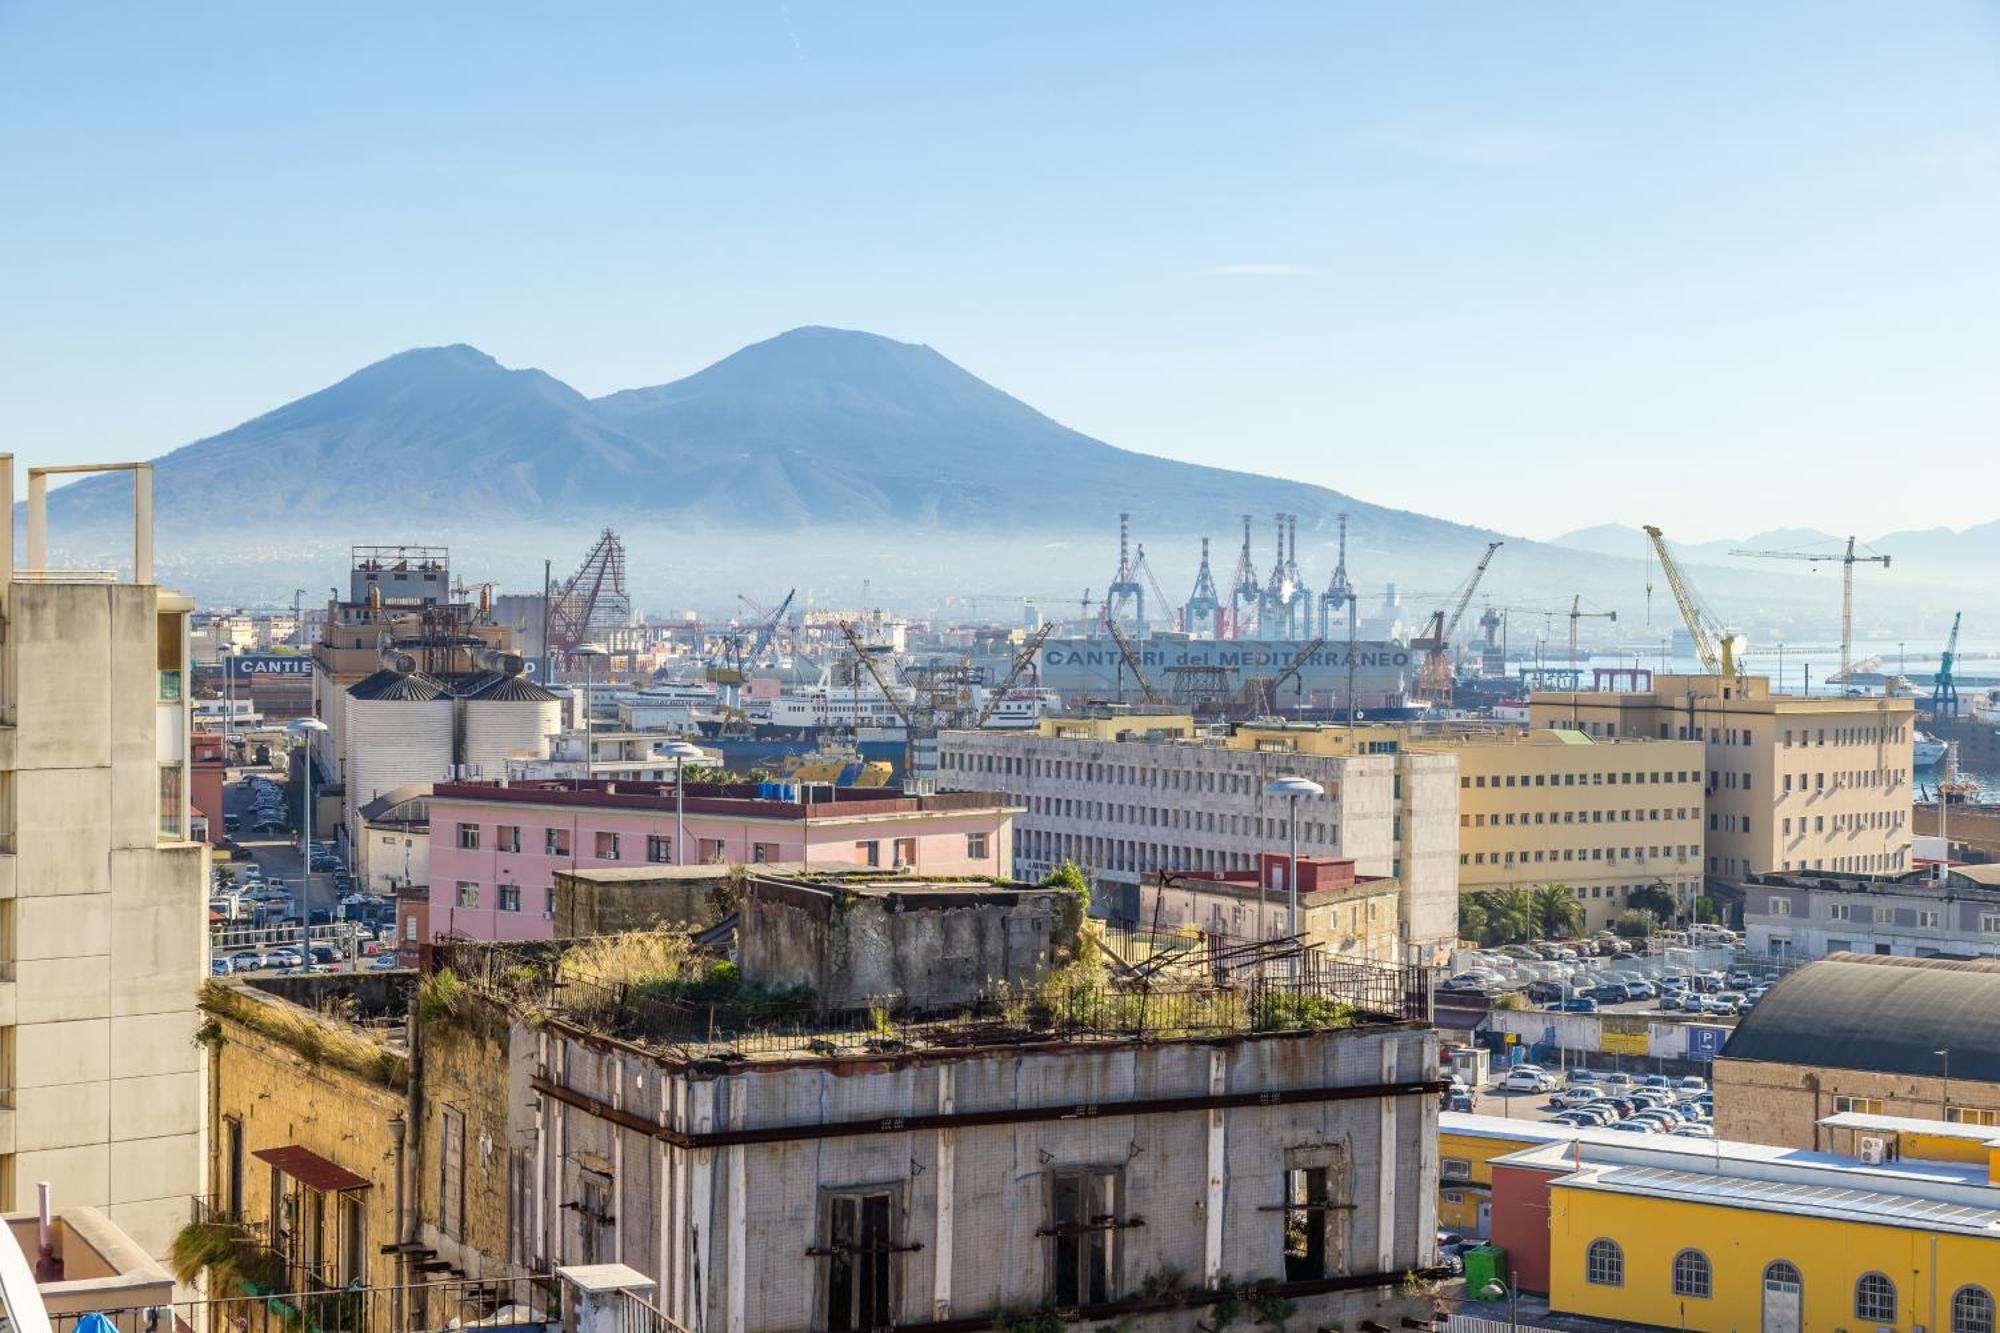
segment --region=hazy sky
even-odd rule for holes
[[[407,346],[462,340],[595,393],[672,378],[787,326],[834,323],[926,343],[1068,424],[1129,448],[1291,475],[1382,501],[1541,538],[1599,521],[1658,521],[1691,540],[1796,523],[1861,533],[1992,520],[2000,390],[2000,7],[1974,3],[1372,4],[843,4],[167,3],[0,3],[0,445],[43,460],[150,454],[219,430]]]

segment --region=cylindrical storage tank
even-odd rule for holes
[[[506,776],[506,761],[511,758],[546,758],[549,752],[549,736],[562,730],[562,711],[559,697],[544,687],[520,675],[501,675],[464,698],[461,764],[476,765],[482,778],[495,779]]]
[[[419,673],[402,674],[385,668],[350,688],[346,711],[345,779],[348,809],[356,810],[384,793],[405,784],[444,781],[453,761],[453,701],[441,683]]]

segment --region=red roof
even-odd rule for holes
[[[373,1182],[301,1146],[293,1145],[256,1151],[253,1155],[309,1188],[327,1192],[335,1192],[372,1187]]]

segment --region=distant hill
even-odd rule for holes
[[[625,534],[640,599],[692,601],[819,578],[849,599],[869,580],[880,595],[927,596],[970,589],[1073,599],[1092,586],[1101,594],[1115,564],[1117,515],[1126,511],[1170,602],[1187,595],[1201,535],[1213,537],[1214,575],[1225,582],[1234,565],[1243,514],[1252,516],[1257,569],[1270,570],[1274,513],[1298,514],[1299,554],[1309,584],[1326,583],[1337,514],[1351,516],[1350,571],[1366,602],[1393,581],[1418,617],[1462,580],[1495,532],[1363,501],[1326,487],[1164,459],[1113,446],[1069,429],[927,348],[860,332],[810,326],[753,344],[684,379],[590,399],[539,369],[510,369],[469,345],[408,350],[229,430],[170,451],[155,461],[162,566],[192,591],[328,585],[348,543],[448,540],[463,570],[539,589],[543,557],[565,569],[603,525]],[[1486,590],[1514,602],[1584,595],[1600,605],[1632,605],[1641,595],[1644,538],[1634,529],[1604,524],[1547,545],[1508,538]],[[121,549],[130,484],[113,476],[85,479],[50,496],[58,547]],[[1783,572],[1749,570],[1705,580],[1713,593],[1783,597]]]

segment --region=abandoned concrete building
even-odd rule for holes
[[[970,1328],[1024,1318],[1190,1331],[1235,1316],[1374,1332],[1431,1325],[1435,1304],[1420,1280],[1435,1275],[1437,1049],[1421,970],[1340,959],[1234,975],[1238,984],[1103,959],[1086,940],[1080,902],[1068,891],[987,880],[954,882],[755,873],[743,881],[729,963],[693,950],[684,934],[529,944],[457,943],[442,952],[464,989],[451,1023],[490,1034],[497,1083],[478,1138],[496,1154],[480,1171],[448,1150],[439,1177],[451,1207],[486,1213],[463,1224],[520,1270],[623,1264],[645,1276],[660,1325],[727,1333]],[[641,947],[673,960],[676,976],[630,966]],[[463,1091],[427,1099],[440,1115]]]

